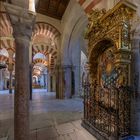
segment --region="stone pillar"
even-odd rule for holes
[[[13,54],[14,54],[13,50],[9,50],[9,63],[8,67],[9,75],[9,94],[12,94],[12,79],[13,65]]]
[[[50,92],[51,92],[50,85],[50,81],[51,83],[50,78],[50,73],[47,73],[47,91]]]
[[[50,91],[53,92],[53,75],[51,73],[50,78]]]
[[[140,36],[135,37],[132,41],[132,73],[131,71],[132,75],[132,83],[134,91],[134,93],[132,97],[131,119],[131,133],[134,135],[140,135]]]
[[[7,90],[7,79],[4,75],[4,90]]]
[[[15,89],[14,108],[14,140],[29,140],[30,129],[29,128],[29,97],[30,93],[29,80],[29,49],[31,36],[32,34],[32,30],[35,19],[35,14],[30,11],[30,12],[26,9],[9,4],[5,4],[5,7],[7,11],[9,14],[13,28],[13,34],[15,38],[16,49],[16,53],[15,72]]]
[[[73,93],[72,94],[76,97],[78,97],[80,94],[80,79],[81,81],[80,72],[81,74],[80,69],[80,65],[79,67],[78,65],[74,67],[73,72],[74,75],[72,76],[74,76],[72,80],[75,80],[73,82],[74,86],[73,84],[74,88],[75,88]]]
[[[64,97],[64,92],[65,88],[64,90],[65,85],[64,74],[64,70],[62,66],[61,65],[57,65],[56,68],[56,72],[55,70],[56,76],[56,98],[59,99],[63,99]]]
[[[44,84],[44,89],[46,89],[46,78],[47,74],[45,73],[43,74]]]
[[[32,100],[32,43],[30,43],[29,52],[29,64],[30,64],[29,68],[30,66],[29,71],[29,73],[30,77],[29,75],[30,79],[30,100]]]
[[[1,81],[2,79],[1,84],[1,90],[4,90],[5,89],[4,85],[5,87],[5,80],[4,76],[5,78],[4,73],[5,69],[1,69]]]
[[[9,94],[12,94],[12,71],[9,71]]]
[[[2,69],[0,69],[0,90],[3,90],[3,78]]]
[[[72,67],[69,65],[68,65],[64,66],[65,71],[64,69],[65,79],[65,98],[71,98],[72,96]]]
[[[53,88],[52,91],[55,92],[56,90],[56,78],[55,74],[53,74],[52,79],[53,80],[52,83]]]

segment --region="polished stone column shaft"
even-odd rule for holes
[[[9,93],[12,94],[12,71],[9,71]]]
[[[29,126],[29,92],[30,94],[29,85],[29,44],[28,40],[22,40],[22,38],[17,38],[15,39],[16,43],[16,57],[15,74],[15,83],[16,81],[15,90],[15,104],[14,123],[15,127],[14,132],[15,130],[14,137],[15,135],[15,140],[28,140],[29,138],[29,131],[30,133]]]
[[[13,50],[9,50],[9,62],[8,66],[9,76],[9,94],[12,94],[12,79],[13,67],[14,67],[13,64],[13,54],[14,54]],[[13,45],[13,47],[14,47],[14,46]]]
[[[15,66],[15,86],[14,113],[14,140],[29,140],[30,129],[29,128],[29,102],[30,88],[29,69],[30,65],[29,64],[29,51],[30,43],[32,32],[35,17],[34,13],[29,12],[27,9],[22,9],[24,8],[19,7],[9,4],[5,4],[6,9],[8,12],[10,16],[11,21],[13,28],[13,33],[15,40],[16,47]]]
[[[3,71],[4,70],[0,69],[0,90],[3,90]]]

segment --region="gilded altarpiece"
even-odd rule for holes
[[[89,16],[89,22],[88,29],[86,33],[86,37],[89,41],[88,53],[89,59],[88,57],[89,63],[89,76],[90,74],[89,84],[85,84],[84,109],[84,117],[82,125],[90,131],[95,136],[100,140],[117,140],[122,137],[130,135],[130,124],[131,120],[130,117],[131,105],[130,107],[131,101],[131,92],[130,88],[131,82],[131,45],[130,38],[131,20],[135,12],[136,6],[124,0],[117,4],[114,8],[106,12],[105,10],[94,10]]]

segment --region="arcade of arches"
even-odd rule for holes
[[[0,140],[70,140],[113,140],[126,139],[131,136],[135,139],[140,139],[140,0],[46,0],[0,0]]]

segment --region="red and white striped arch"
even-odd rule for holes
[[[35,24],[35,28],[33,34],[32,40],[34,41],[34,37],[35,39],[38,35],[42,35],[46,36],[52,40],[55,40],[58,36],[59,38],[60,34],[58,30],[53,26],[47,23],[42,22],[38,22]]]
[[[13,36],[13,29],[11,24],[10,19],[6,12],[2,2],[0,2],[0,49],[1,49],[5,48],[8,52],[12,50],[14,53],[15,51],[15,42]]]
[[[45,44],[37,44],[39,45],[36,44],[34,45],[33,46],[33,56],[38,53],[42,53],[43,54],[47,57],[49,55],[51,55],[48,66],[50,70],[53,70],[55,66],[55,61],[57,58],[57,50]]]
[[[86,14],[87,13],[90,13],[95,6],[103,0],[76,0],[81,6],[84,10]]]
[[[52,70],[53,72],[55,65],[56,62],[54,61],[56,60],[53,55],[51,55],[50,60],[49,68],[51,72]]]
[[[3,55],[0,55],[0,62],[4,62],[7,63],[9,59],[9,58]]]
[[[49,53],[50,54],[55,58],[57,58],[57,50],[51,47],[46,44],[33,44],[33,56],[38,53],[41,53],[45,55],[46,57]]]
[[[4,48],[8,50],[13,50],[14,53],[15,51],[15,42],[13,38],[5,38],[1,37],[0,40],[0,49],[3,49]]]
[[[15,43],[14,39],[8,38],[6,38],[0,37],[0,50],[4,48],[5,49],[7,50],[8,54],[10,54],[11,50],[14,54],[15,50]],[[1,63],[3,60],[5,62],[2,58],[1,56],[0,59]],[[9,58],[8,56],[6,61],[10,60],[9,59]],[[11,61],[14,63],[14,60]],[[12,57],[12,59],[13,59],[13,58]]]
[[[32,45],[33,43],[32,48],[33,56],[38,53],[41,53],[45,55],[46,56],[51,55],[49,62],[49,69],[53,70],[55,65],[55,61],[57,57],[58,42],[57,41],[59,40],[60,36],[60,32],[53,26],[47,23],[41,22],[37,22],[39,23],[36,23],[32,38]],[[49,43],[46,42],[46,38],[47,39]],[[43,38],[44,36],[44,40],[41,39]],[[42,40],[41,41],[41,42],[38,41]],[[40,38],[41,36],[42,38]]]
[[[0,12],[0,37],[12,37],[13,29],[10,22],[9,18],[5,12]]]
[[[36,58],[38,59],[33,60],[33,65],[35,65],[39,63],[43,64],[44,66],[48,67],[48,61],[45,60],[40,58]]]

